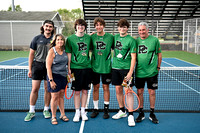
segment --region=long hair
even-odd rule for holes
[[[56,34],[53,39],[53,40],[50,45],[50,49],[55,46],[56,46],[56,41],[57,37],[62,37],[62,38],[64,41],[64,45],[62,46],[62,50],[65,50],[65,41],[66,43],[65,38],[62,34]]]
[[[44,28],[43,27],[46,23],[51,24],[53,25],[53,29],[51,33],[52,36],[53,34],[54,36],[55,32],[54,22],[50,20],[46,20],[43,22],[43,26],[40,27],[41,34],[44,34]]]

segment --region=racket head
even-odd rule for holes
[[[66,99],[71,99],[74,93],[74,90],[69,89],[71,88],[71,83],[70,82],[66,85],[65,90],[65,95]]]
[[[127,108],[129,112],[131,112],[135,111],[139,108],[140,102],[138,95],[131,89],[127,89],[125,92],[124,99],[124,104],[126,108]]]

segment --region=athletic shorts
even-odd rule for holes
[[[72,82],[72,86],[71,89],[77,91],[85,90],[89,90],[91,85],[92,73],[92,69],[88,68],[86,69],[71,69],[71,73],[74,73],[75,81]]]
[[[122,84],[124,79],[127,75],[129,71],[128,69],[112,69],[112,84],[116,86],[117,85],[121,85]],[[130,85],[130,87],[134,86],[134,72],[132,76],[133,77],[132,82]]]
[[[137,77],[135,78],[135,82],[136,88],[140,89],[138,88],[144,88],[145,84],[146,81],[147,83],[147,88],[150,89],[158,89],[158,74],[152,77],[146,78],[139,78]]]
[[[111,79],[112,77],[111,73],[107,74],[100,74],[93,71],[92,74],[92,81],[93,85],[96,85],[100,83],[100,77],[102,82],[104,84],[110,84],[111,83]]]
[[[56,84],[56,89],[53,90],[50,85],[49,79],[47,75],[47,82],[48,92],[52,92],[50,93],[54,92],[58,92],[62,89],[66,89],[65,88],[67,84],[67,77],[62,76],[59,74],[54,74],[53,72],[52,77],[53,75],[53,80]]]
[[[47,73],[46,64],[46,63],[41,62],[33,61],[32,66],[32,80],[46,80]]]

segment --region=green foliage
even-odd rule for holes
[[[16,5],[15,7],[15,11],[17,11],[21,12],[22,11],[22,7],[21,9],[20,5]],[[7,11],[12,11],[12,7],[10,5]]]
[[[82,18],[83,20],[84,14],[83,16],[83,11],[79,8],[77,9],[72,9],[71,11],[67,9],[58,9],[57,12],[61,15],[62,19],[62,21],[67,21],[69,22],[65,22],[65,27],[63,29],[62,33],[64,36],[68,36],[72,34],[74,34],[74,31],[75,33],[73,26],[74,28],[74,24],[75,20],[80,19],[78,18]]]

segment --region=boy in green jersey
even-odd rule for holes
[[[137,47],[137,61],[135,73],[135,78],[136,76],[135,82],[137,90],[138,95],[140,100],[140,104],[139,115],[137,119],[136,118],[136,122],[140,122],[145,119],[144,113],[143,110],[143,101],[144,101],[143,97],[145,82],[147,82],[147,86],[149,94],[150,106],[150,115],[149,119],[154,123],[159,123],[159,122],[154,113],[155,103],[155,97],[156,99],[155,91],[158,87],[158,73],[160,69],[162,58],[161,49],[160,44],[158,38],[148,34],[149,30],[148,25],[146,22],[142,22],[138,24],[138,32],[140,37],[136,39]]]
[[[91,115],[91,118],[94,118],[99,114],[98,109],[99,93],[100,81],[100,77],[103,84],[104,98],[104,113],[103,117],[104,119],[108,119],[109,117],[109,110],[108,112],[109,107],[110,93],[109,89],[109,85],[111,82],[111,47],[113,47],[113,35],[104,32],[105,24],[105,23],[104,19],[97,17],[99,18],[95,18],[94,22],[94,26],[97,32],[91,36],[92,38],[93,49],[92,50],[92,61],[91,59],[92,64],[92,68],[93,72],[92,81],[94,89],[93,93],[93,97],[94,109]]]
[[[91,46],[91,36],[84,33],[86,28],[87,28],[87,24],[83,19],[79,19],[75,21],[75,23],[74,27],[76,31],[76,34],[74,34],[67,38],[66,45],[66,50],[65,50],[68,54],[68,73],[70,74],[74,73],[75,79],[76,80],[72,82],[72,90],[75,90],[74,98],[74,102],[76,111],[75,115],[73,119],[74,122],[78,122],[81,115],[82,120],[88,120],[85,110],[88,94],[88,90],[90,89],[91,79],[91,72],[92,74],[91,65],[91,61],[89,55],[89,50]],[[81,112],[80,109],[80,102],[81,104]],[[81,91],[82,92],[82,96],[80,96]]]
[[[116,34],[114,37],[114,52],[112,68],[112,84],[115,85],[116,91],[116,95],[119,106],[119,112],[115,115],[111,117],[114,119],[119,119],[127,116],[124,106],[123,86],[121,85],[124,79],[125,79],[128,81],[133,77],[133,73],[136,61],[136,44],[135,39],[130,36],[127,32],[129,27],[129,22],[125,19],[120,19],[117,25],[118,27],[119,34]],[[129,110],[128,109],[129,113],[128,120],[128,125],[131,126],[135,126],[134,118],[133,115],[133,111]],[[130,95],[127,96],[128,101],[134,102],[133,99],[133,94],[132,96],[129,92]],[[131,87],[135,84],[132,82],[130,86]],[[130,104],[132,103],[128,103],[126,104]]]

